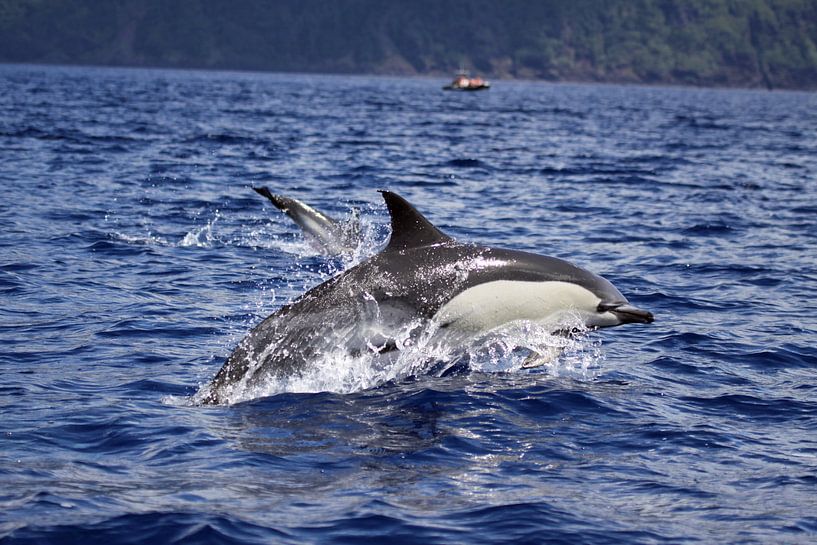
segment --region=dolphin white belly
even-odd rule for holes
[[[442,327],[453,329],[469,335],[480,335],[509,322],[524,320],[556,328],[571,318],[577,318],[589,327],[601,327],[618,324],[613,314],[601,315],[596,311],[601,299],[589,290],[579,285],[560,281],[533,282],[529,281],[498,280],[473,286],[456,295],[435,314],[434,319]]]

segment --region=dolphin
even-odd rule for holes
[[[313,288],[267,317],[243,338],[209,385],[202,390],[204,404],[228,402],[234,393],[270,378],[286,378],[304,373],[312,360],[339,348],[355,356],[369,351],[378,355],[403,349],[426,327],[433,325],[442,340],[459,345],[509,323],[529,321],[559,330],[567,317],[579,317],[587,328],[609,327],[630,323],[651,323],[655,319],[651,313],[633,306],[609,281],[587,270],[555,257],[457,242],[434,226],[404,198],[390,191],[381,191],[390,215],[392,233],[386,248],[368,259]]]
[[[267,198],[278,208],[291,218],[309,237],[323,254],[332,256],[350,254],[357,248],[360,238],[360,233],[357,210],[353,211],[354,216],[350,222],[343,222],[336,220],[296,199],[274,194],[266,187],[253,187],[254,191]]]

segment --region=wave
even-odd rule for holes
[[[172,511],[127,514],[105,517],[92,522],[84,522],[59,524],[48,527],[22,527],[13,531],[12,540],[21,543],[38,543],[49,542],[67,544],[100,543],[137,544],[149,542],[158,542],[171,544],[184,543],[263,544],[279,540],[288,535],[283,532],[249,523],[235,517],[203,514],[196,512]],[[56,506],[66,509],[77,507],[73,502],[41,493],[43,497],[37,500],[43,507]]]

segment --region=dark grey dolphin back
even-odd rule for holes
[[[381,191],[389,211],[391,219],[392,232],[390,242],[383,252],[392,271],[406,271],[414,269],[423,264],[423,277],[415,280],[410,296],[416,308],[424,308],[426,315],[435,313],[442,304],[461,291],[480,284],[498,280],[512,280],[538,282],[551,281],[561,281],[580,285],[594,293],[603,301],[611,303],[623,303],[627,300],[609,281],[591,272],[561,259],[524,252],[491,248],[476,245],[459,243],[438,229],[412,205],[402,197],[393,192]],[[450,264],[467,274],[461,274],[454,278],[450,277]]]

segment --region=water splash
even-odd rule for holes
[[[355,266],[376,253],[386,244],[390,234],[388,219],[381,206],[370,204],[355,212],[351,211],[344,221],[359,221],[359,238],[357,246],[350,253],[341,255],[341,260],[345,269]]]
[[[329,392],[347,394],[378,387],[383,384],[421,375],[444,376],[454,369],[487,373],[543,373],[556,377],[566,376],[579,380],[592,380],[598,375],[603,358],[600,340],[586,336],[587,330],[576,317],[563,325],[573,332],[568,336],[552,333],[553,327],[526,321],[520,321],[505,325],[463,344],[451,343],[452,339],[434,324],[418,320],[408,323],[390,335],[399,350],[379,353],[383,346],[376,341],[368,342],[369,349],[357,354],[350,353],[347,342],[350,336],[359,334],[360,324],[349,324],[335,330],[335,338],[325,344],[326,348],[308,347],[313,356],[304,372],[288,376],[268,376],[259,380],[249,371],[245,379],[225,388],[222,397],[230,404],[286,393],[306,393]],[[201,402],[210,390],[206,384],[189,401],[194,404]],[[297,350],[297,347],[272,345],[266,350]]]
[[[588,329],[576,315],[561,324],[558,328],[570,334],[555,334],[552,327],[528,321],[516,322],[502,326],[483,338],[469,348],[470,369],[486,372],[543,372],[555,377],[568,377],[579,380],[592,380],[600,373],[603,356],[600,338],[591,336]]]
[[[212,247],[213,243],[217,240],[213,233],[214,227],[221,216],[218,210],[216,210],[214,217],[207,222],[204,226],[193,230],[187,233],[179,243],[179,246],[184,247],[191,247],[208,248]]]

